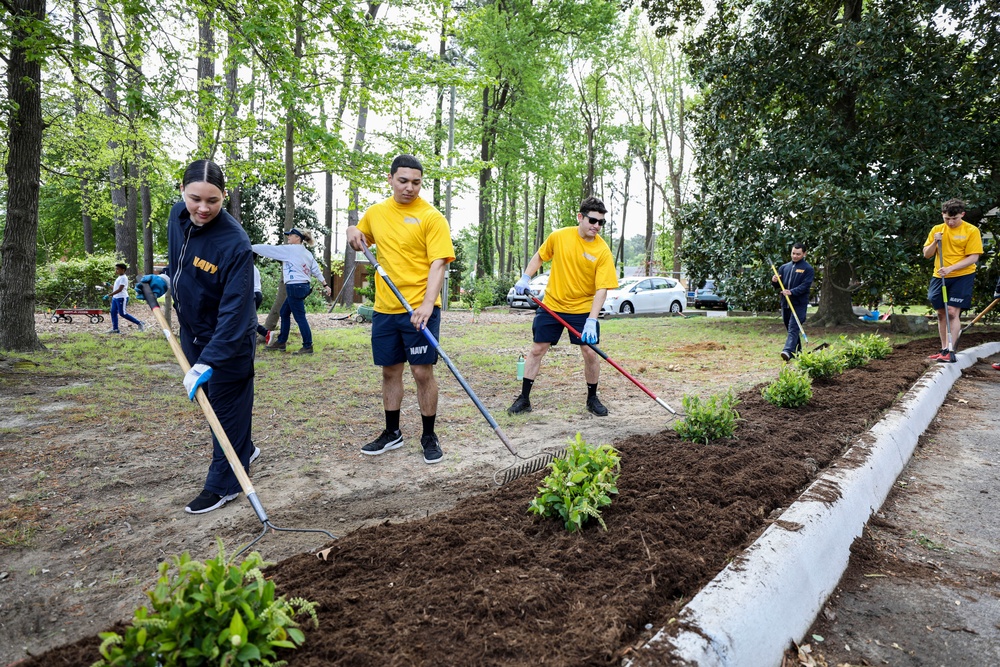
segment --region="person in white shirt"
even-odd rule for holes
[[[261,304],[263,300],[262,287],[262,281],[260,272],[255,264],[253,267],[253,279],[254,283],[253,287],[254,293],[255,310],[259,310]],[[267,329],[262,325],[258,323],[256,327],[257,334],[262,337],[265,344],[270,342],[271,331]]]
[[[312,291],[311,279],[315,278],[323,285],[325,296],[330,296],[331,291],[324,279],[322,272],[313,255],[307,247],[313,244],[311,233],[295,228],[285,232],[287,245],[254,244],[252,248],[256,254],[283,262],[282,273],[286,291],[286,297],[280,311],[280,329],[277,341],[267,345],[264,349],[284,351],[289,334],[291,315],[295,318],[302,336],[302,348],[294,354],[313,354],[312,335],[306,315],[304,301]]]
[[[123,263],[117,263],[115,267],[116,274],[116,278],[110,298],[111,308],[110,312],[112,321],[112,329],[107,333],[114,334],[120,334],[118,315],[137,326],[140,332],[144,331],[144,324],[126,311],[128,295],[129,282],[128,278],[125,274],[127,265]]]

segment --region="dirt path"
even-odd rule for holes
[[[849,569],[806,639],[815,661],[786,659],[787,665],[888,665],[900,667],[996,665],[1000,663],[1000,529],[996,519],[1000,510],[1000,375],[984,361],[969,369],[954,386],[931,429],[922,436],[918,448],[887,501],[853,547]]]

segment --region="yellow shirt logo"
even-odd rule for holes
[[[193,260],[193,265],[198,268],[207,272],[214,274],[217,272],[218,268],[217,266],[205,260],[195,256]]]

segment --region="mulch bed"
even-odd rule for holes
[[[461,501],[455,508],[418,521],[385,524],[356,531],[336,541],[326,562],[306,553],[283,561],[267,570],[283,595],[304,597],[319,603],[320,628],[306,627],[306,645],[283,656],[293,667],[339,665],[616,665],[669,619],[800,494],[817,472],[830,464],[925,372],[938,341],[928,338],[896,348],[891,356],[814,387],[814,399],[801,410],[778,409],[763,400],[757,388],[740,394],[741,421],[734,439],[707,445],[682,442],[672,430],[613,443],[623,458],[618,498],[603,514],[608,531],[593,522],[580,534],[567,534],[560,522],[538,519],[525,511],[544,472],[521,478],[497,490]],[[97,658],[97,638],[87,638],[18,664],[36,666],[89,665]],[[982,333],[962,336],[963,349],[992,338]]]

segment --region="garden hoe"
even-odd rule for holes
[[[982,318],[985,315],[993,309],[1000,301],[1000,296],[992,301],[989,305],[980,312],[977,315],[972,321],[961,330],[963,333]]]
[[[802,338],[804,343],[808,345],[808,337],[792,305],[789,295],[784,295],[792,315],[797,323],[800,335]],[[774,273],[778,278],[779,286],[783,292],[785,288],[776,267],[772,262],[771,266]],[[822,343],[813,349],[813,351],[818,351],[829,347],[829,343]]]
[[[650,390],[613,360],[602,350],[594,344],[585,343],[589,347],[618,371],[637,386],[645,393],[673,415],[679,414],[664,401],[658,397]],[[582,340],[581,334],[560,316],[552,310],[533,294],[529,293],[529,295],[535,303],[563,325],[571,334]]]
[[[548,452],[532,457],[525,457],[519,454],[503,431],[447,355],[431,332],[425,327],[421,329],[425,337],[441,358],[504,445],[513,456],[525,462],[520,464],[513,464],[494,473],[494,482],[499,486],[507,483],[524,475],[544,469],[553,459],[565,452],[565,447],[553,452]],[[366,247],[362,250],[366,258],[409,314],[412,315],[413,310],[384,269],[377,261],[369,249]]]
[[[947,343],[949,352],[954,352],[955,350],[950,324],[950,318],[948,312],[948,300],[945,277],[942,274],[941,279],[942,283],[941,287],[944,306],[944,311],[946,324],[947,338]],[[939,271],[944,268],[943,259],[943,248],[941,240],[938,240]]]
[[[263,538],[269,528],[276,531],[295,532],[311,532],[322,533],[332,539],[338,538],[326,530],[315,528],[286,528],[278,527],[271,523],[261,503],[251,482],[214,411],[203,387],[199,387],[196,394],[197,400],[236,477],[251,506],[264,527],[262,533],[233,556],[234,561]],[[191,367],[179,343],[173,334],[148,283],[140,283],[143,294],[154,316],[173,351],[182,371],[186,374]]]

